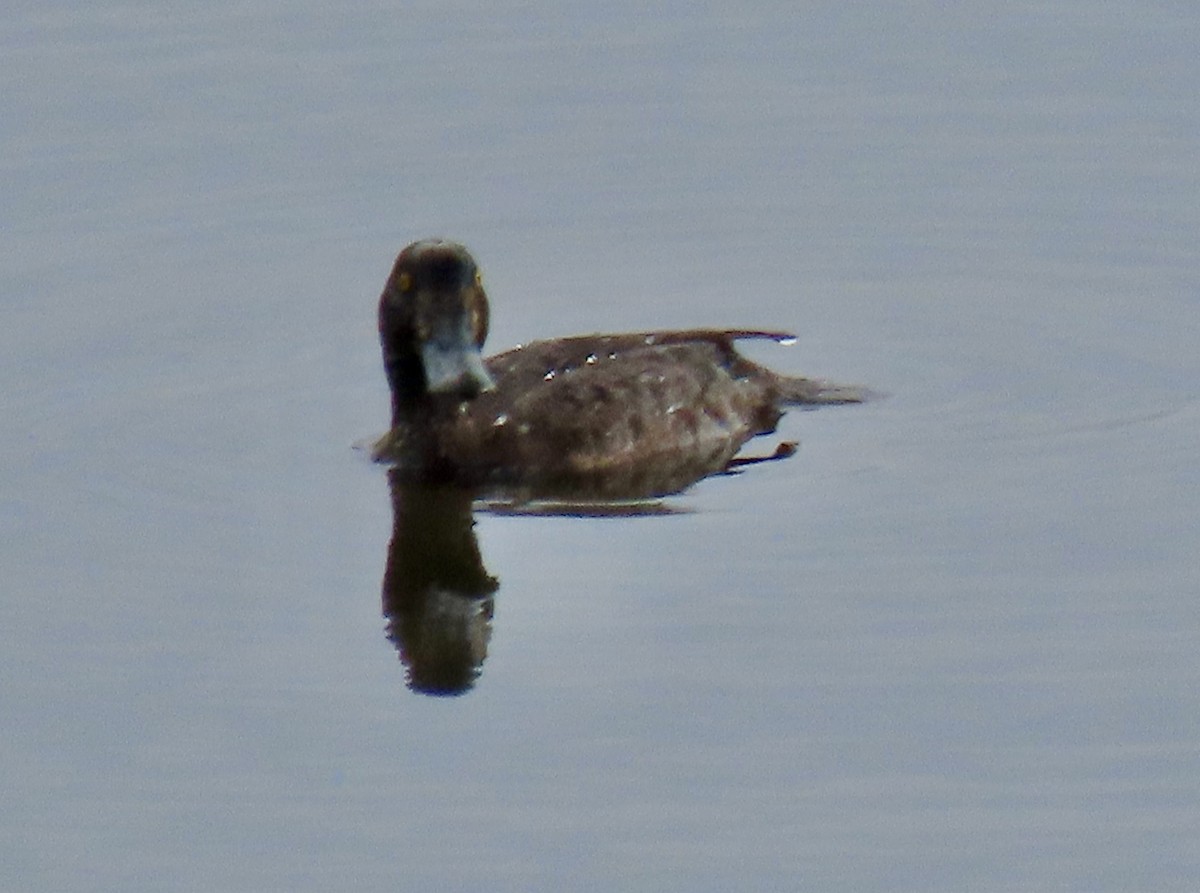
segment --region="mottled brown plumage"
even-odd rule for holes
[[[451,482],[536,496],[595,498],[635,498],[674,492],[709,474],[724,470],[747,439],[773,431],[786,405],[861,402],[864,392],[817,380],[781,376],[737,354],[733,341],[744,338],[790,339],[784,332],[701,330],[586,336],[534,342],[480,361],[480,349],[487,335],[488,306],[474,260],[460,244],[428,239],[408,246],[399,256],[380,300],[379,327],[393,405],[392,430],[374,445],[374,455],[416,479]]]

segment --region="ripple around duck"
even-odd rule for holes
[[[1017,395],[1007,391],[991,392],[974,392],[933,405],[917,406],[905,420],[914,425],[926,424],[938,430],[944,443],[1015,444],[1034,441],[1046,444],[1079,436],[1117,434],[1151,426],[1176,423],[1194,424],[1199,399],[1196,395],[1155,392],[1146,395],[1147,407],[1115,406],[1107,395],[1083,388],[1053,395]]]
[[[1128,337],[1113,325],[1094,325],[1066,335],[1053,324],[1038,326],[1018,318],[991,320],[979,332],[946,330],[929,337],[925,332],[911,334],[909,344],[892,345],[890,374],[898,379],[869,382],[892,393],[876,410],[917,434],[935,431],[940,442],[995,444],[1053,440],[1089,435],[1115,435],[1150,426],[1179,424],[1194,425],[1200,393],[1193,352],[1167,349],[1158,343],[1169,331],[1146,327],[1140,340]],[[1171,331],[1177,341],[1185,338]]]

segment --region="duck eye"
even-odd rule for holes
[[[410,290],[412,285],[412,276],[407,272],[401,272],[398,277],[397,282],[397,286],[401,292],[406,292]]]
[[[474,282],[477,287],[482,287],[482,277],[481,272],[477,270],[474,276]]]

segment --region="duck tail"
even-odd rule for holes
[[[813,406],[863,403],[880,395],[860,386],[841,385],[822,379],[782,376],[777,376],[780,403],[784,405],[803,406]]]
[[[823,379],[787,376],[770,372],[778,389],[778,401],[780,405],[801,406],[813,406],[863,403],[882,396],[865,387],[850,385],[842,385]],[[734,356],[747,363],[734,349],[733,341],[745,339],[760,339],[771,340],[788,347],[797,342],[796,336],[788,332],[759,330],[728,330],[713,334],[721,336],[727,349]],[[756,364],[752,364],[757,369],[764,369]]]

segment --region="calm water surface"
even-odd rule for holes
[[[392,4],[16,4],[0,23],[4,249],[0,257],[0,556],[6,620],[0,626],[0,887],[16,890],[1193,890],[1200,886],[1200,562],[1196,560],[1200,425],[1199,12],[1183,3],[1105,4],[1059,1],[1008,5],[907,3],[702,5]],[[802,443],[797,457],[703,483],[652,517],[571,519],[477,514],[481,567],[498,581],[480,677],[464,696],[435,699],[410,691],[380,609],[393,518],[386,474],[349,447],[387,424],[387,396],[374,339],[373,306],[396,250],[433,233],[463,239],[481,260],[493,300],[495,349],[547,334],[696,325],[794,327],[797,347],[755,346],[754,356],[788,371],[870,384],[891,394],[875,405],[788,415],[779,434]]]

